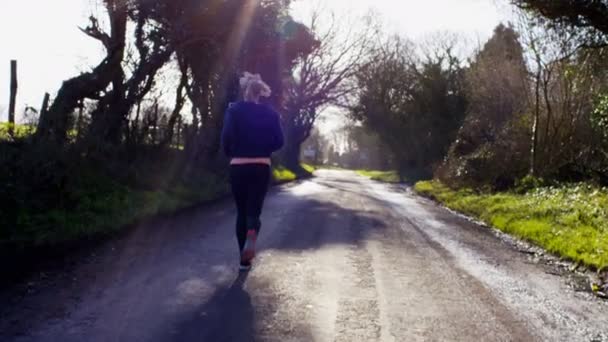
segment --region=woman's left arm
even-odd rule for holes
[[[224,118],[224,125],[222,131],[221,138],[221,142],[225,155],[229,158],[233,156],[233,144],[235,139],[234,134],[234,117],[233,112],[231,107],[229,107],[226,112]]]
[[[273,152],[280,150],[283,147],[284,143],[284,136],[280,121],[280,118],[278,113],[274,112],[273,133],[273,139],[272,145],[271,147]]]

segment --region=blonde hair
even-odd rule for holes
[[[265,97],[270,97],[272,93],[271,88],[264,82],[259,74],[252,74],[246,71],[240,79],[240,85],[244,95],[244,100],[258,100],[260,96]]]

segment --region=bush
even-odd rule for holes
[[[534,189],[539,188],[547,184],[544,179],[536,177],[531,175],[528,175],[516,182],[514,191],[521,194],[524,194]]]
[[[226,177],[209,172],[196,172],[195,176],[183,180],[170,166],[177,164],[180,156],[173,156],[169,153],[157,153],[157,158],[153,163],[146,156],[144,161],[130,162],[117,153],[108,158],[93,159],[83,156],[82,152],[64,148],[57,148],[48,144],[21,143],[0,143],[0,163],[4,172],[0,173],[0,182],[6,186],[0,187],[0,249],[29,249],[33,247],[52,246],[114,232],[142,218],[161,213],[166,213],[207,200],[228,192]]]
[[[528,173],[530,156],[529,135],[525,122],[525,118],[519,121],[514,121],[504,126],[500,132],[485,129],[474,121],[467,124],[462,128],[457,139],[452,146],[445,161],[435,172],[435,178],[439,179],[445,183],[455,187],[473,187],[480,188],[489,187],[495,190],[505,190],[514,186],[517,180],[522,178]]]

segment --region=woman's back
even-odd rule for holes
[[[283,144],[283,135],[281,130],[279,117],[277,113],[268,106],[252,102],[240,101],[229,106],[225,117],[224,128],[222,134],[222,144],[227,155],[231,158],[261,158],[270,157],[271,154],[281,148]]]

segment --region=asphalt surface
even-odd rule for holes
[[[246,275],[237,273],[237,251],[233,228],[233,207],[229,201],[141,226],[122,239],[108,243],[65,271],[37,276],[18,289],[0,294],[0,341],[394,341],[608,341],[608,304],[570,286],[566,279],[515,248],[492,232],[415,195],[405,188],[372,182],[350,172],[320,171],[315,179],[272,191],[267,200],[259,244],[259,256],[252,271]]]

